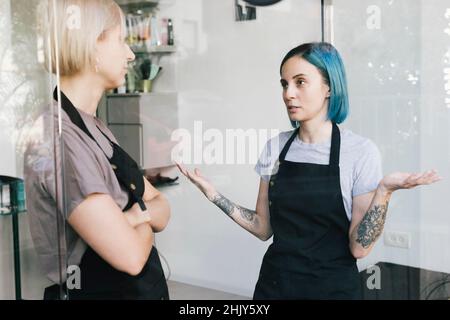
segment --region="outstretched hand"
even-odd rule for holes
[[[392,173],[384,177],[380,183],[380,186],[388,192],[393,192],[400,189],[410,189],[422,185],[426,185],[434,183],[442,179],[435,170],[432,170],[421,173],[408,173],[398,172]]]
[[[201,174],[199,169],[195,168],[193,172],[190,172],[180,164],[176,162],[175,162],[177,166],[181,173],[185,176],[204,193],[207,198],[211,201],[216,194],[217,193],[214,186]]]

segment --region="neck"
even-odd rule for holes
[[[99,84],[100,82],[96,77],[88,74],[80,74],[75,76],[65,77],[61,77],[60,86],[61,91],[63,92],[76,108],[84,112],[95,116],[99,102],[104,92],[104,88]]]
[[[317,118],[302,122],[301,122],[300,126],[299,135],[300,140],[306,143],[315,144],[324,142],[330,139],[332,134],[332,123],[330,120],[326,120]]]

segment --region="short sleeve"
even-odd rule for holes
[[[279,135],[267,141],[255,166],[254,169],[259,176],[265,181],[269,181],[272,174],[276,174],[277,169],[276,165],[280,151],[280,144],[281,136]]]
[[[75,208],[91,194],[98,193],[109,194],[110,192],[107,187],[100,163],[100,159],[89,147],[77,133],[63,131],[63,156],[64,162],[60,161],[61,157],[58,154],[58,162],[61,164],[58,169],[58,177],[63,179],[65,200],[68,218]],[[50,171],[45,174],[44,187],[52,198],[56,200],[55,185],[55,178],[54,171]],[[65,212],[62,206],[63,202],[61,198],[57,205],[60,212]],[[64,193],[60,190],[60,195]]]
[[[362,147],[361,155],[357,161],[356,161],[353,173],[354,180],[352,192],[353,197],[370,192],[374,191],[377,187],[382,178],[382,166],[381,155],[378,148],[371,140],[367,140]]]

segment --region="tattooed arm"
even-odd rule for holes
[[[353,198],[352,219],[349,234],[351,251],[354,257],[358,259],[365,257],[371,250],[374,244],[381,234],[385,224],[389,202],[393,192],[400,189],[409,189],[421,185],[429,184],[437,181],[441,179],[434,171],[429,171],[421,174],[397,173],[391,174],[383,178],[378,187],[374,192],[364,194]]]
[[[222,210],[227,215],[243,228],[251,233],[260,239],[264,241],[268,240],[273,234],[270,224],[270,220],[268,200],[268,183],[261,179],[256,207],[256,210],[250,210],[234,203],[218,192],[213,193],[208,199]]]
[[[386,191],[383,187],[379,186],[376,191],[357,196],[353,198],[352,218],[350,229],[350,248],[354,257],[358,259],[365,257],[371,250],[376,240],[378,239],[382,232],[384,227],[389,201],[392,193]]]
[[[262,179],[260,181],[258,196],[255,210],[251,210],[238,205],[234,203],[215,190],[215,187],[204,177],[203,177],[198,169],[196,169],[192,172],[190,172],[181,165],[177,163],[177,165],[181,173],[187,177],[193,184],[197,186],[206,197],[209,200],[217,206],[228,216],[245,229],[260,239],[264,241],[268,240],[272,235],[272,230],[270,224],[268,193],[268,183]]]

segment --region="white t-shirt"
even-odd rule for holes
[[[340,128],[341,137],[340,160],[340,182],[344,205],[348,219],[351,220],[352,202],[353,197],[370,192],[376,189],[382,177],[381,155],[377,147],[371,140],[358,135],[347,129]],[[329,164],[329,159],[331,144],[331,138],[326,142],[315,144],[310,144],[302,142],[297,135],[290,147],[286,155],[285,160],[295,162],[299,162],[321,164]],[[281,133],[267,142],[261,155],[255,167],[255,171],[266,181],[269,181],[271,175],[276,173],[275,164],[284,146],[295,130],[293,130]]]

